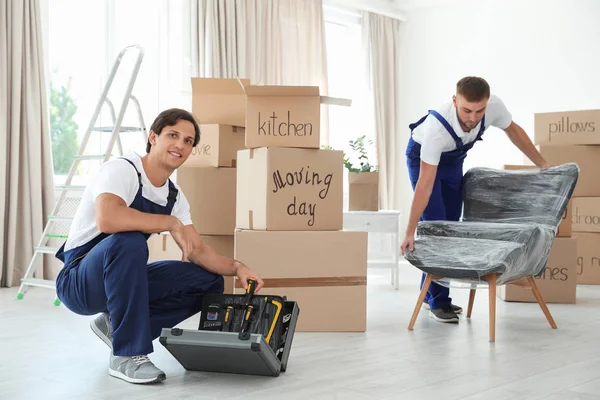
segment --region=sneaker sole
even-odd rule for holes
[[[110,339],[98,328],[94,322],[95,321],[91,321],[90,326],[92,330],[112,351],[112,343]]]
[[[430,307],[428,303],[423,303],[422,308],[427,309],[425,310],[430,310]],[[456,315],[457,314],[461,314],[463,311],[462,307],[461,309],[457,310],[455,310]]]
[[[122,373],[113,369],[109,368],[109,375],[123,380],[130,383],[141,384],[145,384],[156,383],[166,380],[166,374],[160,374],[153,378],[135,378],[129,377]]]
[[[459,322],[459,318],[458,317],[449,319],[442,319],[438,317],[433,313],[430,310],[429,315],[430,317],[439,322],[446,323],[457,323]]]

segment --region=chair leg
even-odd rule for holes
[[[528,277],[528,281],[531,287],[533,293],[537,301],[545,315],[549,323],[553,329],[557,329],[555,322],[538,288],[533,277]]]
[[[487,277],[488,284],[489,288],[489,337],[490,335],[489,341],[493,343],[495,340],[495,332],[496,310],[496,288],[497,274],[492,274]]]
[[[471,289],[470,291],[469,298],[467,314],[467,318],[470,318],[472,313],[472,310],[474,302],[476,291],[475,289]]]
[[[427,274],[422,286],[421,292],[420,293],[411,319],[408,328],[409,330],[413,330],[413,328],[424,300],[427,292],[432,281],[433,276],[431,274]]]

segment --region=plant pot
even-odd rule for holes
[[[361,173],[348,172],[349,194],[349,211],[379,211],[379,172],[359,172]]]

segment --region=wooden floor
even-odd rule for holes
[[[157,341],[151,359],[168,374],[166,382],[151,386],[133,385],[111,377],[107,373],[109,350],[91,331],[88,325],[90,318],[74,315],[63,306],[52,306],[53,294],[44,289],[31,289],[23,300],[15,300],[16,288],[0,289],[0,399],[218,399],[351,399],[364,400],[387,399],[451,399],[486,400],[540,399],[556,400],[600,399],[600,286],[579,286],[577,305],[549,305],[559,330],[551,330],[538,305],[498,302],[496,344],[488,343],[487,291],[478,292],[471,321],[462,316],[459,325],[447,325],[436,322],[422,310],[413,332],[406,329],[418,292],[419,273],[411,267],[403,266],[400,290],[394,291],[384,270],[370,272],[368,286],[368,331],[364,333],[332,334],[296,333],[287,372],[276,378],[186,372]],[[467,308],[468,290],[452,290],[454,302]],[[198,326],[194,317],[180,325],[186,329]]]

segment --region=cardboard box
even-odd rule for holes
[[[379,172],[366,172],[358,173],[348,172],[349,196],[349,211],[379,211]]]
[[[578,197],[572,199],[573,204],[572,227],[574,232],[593,232],[600,233],[600,197]]]
[[[341,230],[343,226],[343,174],[342,151],[309,149],[281,148],[258,148],[238,151],[236,219],[236,227],[242,229],[269,230]]]
[[[348,106],[352,103],[349,100],[320,96],[318,86],[264,86],[241,84],[246,96],[246,139],[245,144],[247,148],[269,147],[320,148],[320,110],[321,104],[327,104]]]
[[[200,124],[200,130],[201,134],[199,143],[193,149],[190,155],[183,165],[188,166],[230,167],[236,167],[237,163],[237,151],[245,148],[245,128],[228,125],[218,124]]]
[[[574,232],[573,235],[577,240],[577,271],[578,275],[577,284],[600,284],[600,233],[588,233]]]
[[[556,165],[564,164],[570,162],[578,164],[580,170],[578,180],[572,197],[600,197],[600,181],[597,176],[600,169],[600,146],[554,146],[548,145],[546,146],[539,146],[539,150],[543,157],[550,163]]]
[[[164,233],[152,235],[148,240],[149,256],[149,263],[157,261],[170,260],[182,260],[182,251],[168,232]],[[233,259],[234,251],[234,236],[211,236],[201,235],[201,239],[218,253],[226,257]],[[224,293],[229,294],[233,294],[234,276],[224,276]]]
[[[551,250],[546,268],[542,276],[535,278],[536,285],[540,291],[545,302],[548,303],[559,303],[572,304],[576,303],[577,269],[577,239],[573,238],[555,238]],[[497,294],[501,299],[511,302],[537,302],[531,289],[509,284],[498,287]]]
[[[347,331],[365,331],[367,303],[366,290],[367,268],[367,232],[335,231],[309,232],[305,231],[282,231],[278,232],[238,230],[235,235],[235,258],[242,262],[259,274],[266,284],[260,293],[283,295],[297,302],[301,311],[296,331],[330,332]],[[236,291],[242,293],[241,282],[236,282]]]
[[[571,237],[572,233],[572,222],[573,198],[568,204],[567,208],[563,214],[561,222],[558,228],[556,236],[559,237]],[[504,170],[511,170],[532,169],[539,168],[534,165],[504,165]]]
[[[183,166],[177,169],[177,183],[189,202],[192,220],[197,231],[202,235],[232,235],[235,229],[236,175],[236,168],[196,167]]]
[[[243,89],[240,85],[240,80],[231,78],[191,78],[192,90],[192,113],[200,124],[224,124],[243,127],[246,122],[246,99]],[[246,85],[250,84],[249,79],[242,79],[241,82]]]
[[[563,145],[573,145],[600,144],[600,110],[583,110],[579,111],[554,112],[546,113],[536,113],[534,119],[534,143],[538,145],[544,144]]]

